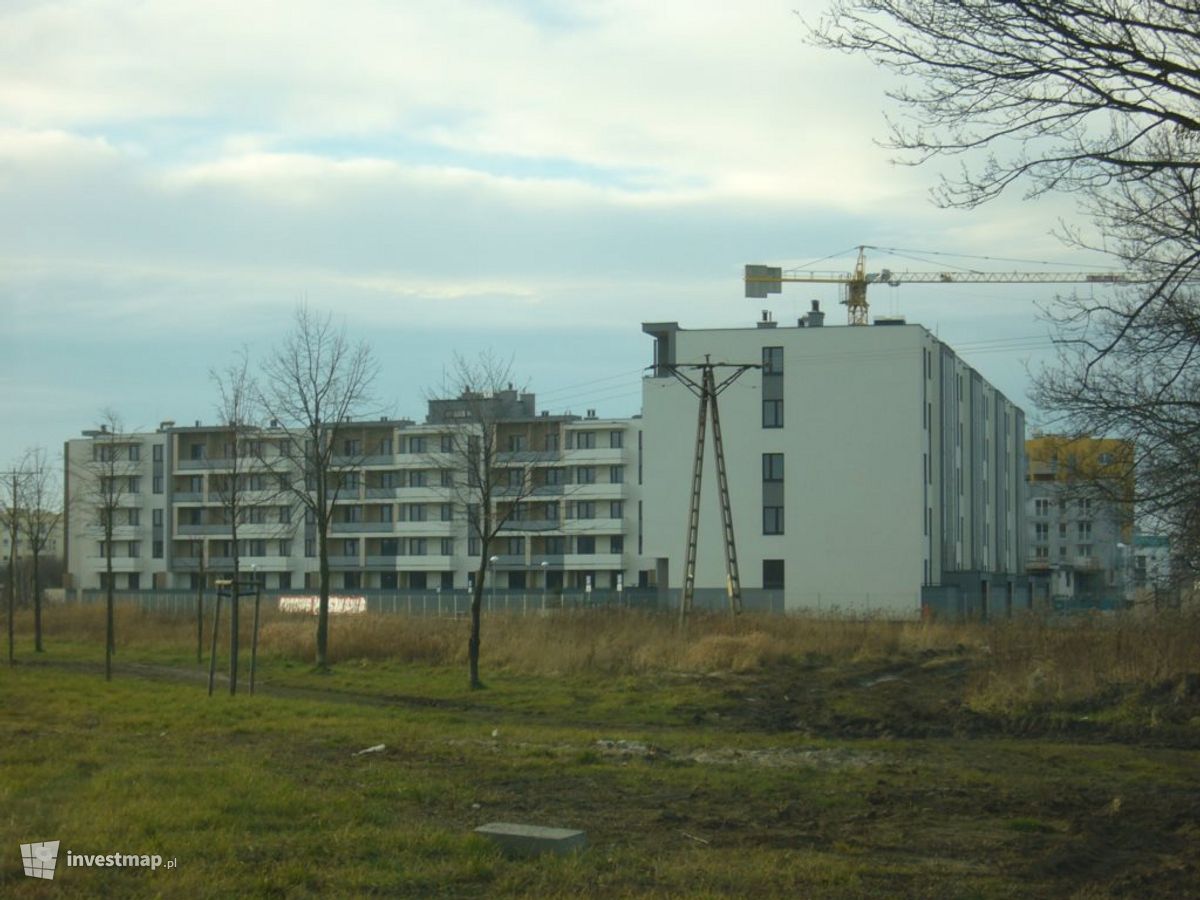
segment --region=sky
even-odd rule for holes
[[[4,0],[0,16],[0,470],[37,445],[55,452],[112,408],[131,430],[214,418],[212,372],[229,364],[241,347],[259,361],[288,329],[297,303],[332,313],[354,339],[368,340],[381,367],[375,393],[390,414],[420,419],[456,353],[469,357],[488,350],[512,361],[518,382],[551,411],[623,416],[639,412],[641,372],[652,360],[642,321],[677,321],[684,327],[750,326],[765,308],[786,324],[820,299],[830,325],[845,322],[836,286],[790,285],[768,302],[745,300],[740,277],[744,263],[850,269],[857,244],[901,250],[868,250],[868,268],[1029,270],[1104,267],[1110,261],[1064,247],[1051,233],[1076,215],[1065,198],[1024,199],[1017,193],[972,211],[938,209],[928,198],[939,168],[895,165],[878,142],[899,110],[885,96],[887,76],[868,62],[809,47],[802,17],[815,21],[825,5],[815,0],[721,2],[361,0]],[[872,314],[900,314],[933,330],[1038,421],[1027,395],[1029,371],[1051,357],[1048,327],[1038,312],[1063,285],[910,285],[871,292]]]

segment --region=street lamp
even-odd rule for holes
[[[499,560],[499,556],[494,555],[489,558],[489,563],[491,567],[491,582],[490,595],[491,601],[489,605],[494,610],[495,583],[496,575],[495,565]]]

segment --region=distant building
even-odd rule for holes
[[[1120,608],[1131,598],[1131,565],[1133,541],[1133,505],[1132,444],[1123,440],[1091,437],[1073,438],[1057,435],[1037,435],[1026,442],[1029,484],[1027,498],[1029,556],[1027,564],[1038,600],[1058,607]]]
[[[681,586],[698,400],[669,374],[668,366],[710,361],[761,365],[731,384],[719,397],[741,577],[748,604],[793,610],[834,610],[916,617],[922,609],[955,616],[1004,616],[1031,604],[1024,564],[1024,414],[924,327],[887,319],[869,327],[827,327],[815,303],[813,312],[789,328],[765,315],[756,328],[686,329],[673,322],[645,323],[642,329],[654,339],[654,371],[643,381],[644,561],[660,586]],[[721,523],[710,442],[702,496],[697,583],[709,606],[723,604],[725,579]]]
[[[636,586],[639,574],[636,555],[637,463],[639,420],[535,414],[534,395],[503,391],[491,398],[501,419],[500,438],[511,462],[533,463],[536,487],[515,511],[492,549],[495,586],[501,589],[565,590],[611,590]],[[105,550],[90,495],[97,467],[87,465],[99,453],[116,453],[123,496],[113,539],[114,586],[122,589],[189,588],[232,571],[234,549],[219,487],[233,470],[228,435],[218,426],[164,424],[157,431],[118,436],[94,430],[66,443],[68,511],[67,565],[72,588],[93,589],[103,586],[106,567]],[[346,468],[329,538],[332,587],[336,590],[431,590],[467,588],[478,563],[478,548],[468,533],[467,512],[455,499],[451,480],[465,478],[461,460],[442,452],[448,427],[462,420],[464,397],[430,401],[428,421],[392,420],[349,422],[337,425],[336,440]],[[316,530],[294,498],[280,492],[271,479],[279,477],[257,457],[279,461],[278,432],[268,428],[255,436],[256,459],[242,461],[245,515],[238,528],[240,572],[257,577],[268,590],[315,589],[318,575]]]
[[[41,533],[44,540],[39,551],[39,556],[44,559],[61,558],[64,544],[64,528],[61,514],[54,512],[44,512],[39,516]],[[32,558],[32,549],[27,536],[24,532],[27,514],[24,510],[18,511],[19,532],[16,543],[15,559],[19,562]],[[11,538],[8,528],[4,528],[0,541],[0,567],[7,565],[10,556]]]

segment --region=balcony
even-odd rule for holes
[[[394,487],[369,487],[365,489],[364,495],[366,499],[392,499],[398,497],[402,488]]]
[[[394,523],[388,522],[375,521],[373,522],[333,522],[331,528],[331,533],[391,533]]]
[[[231,461],[227,458],[206,459],[183,459],[176,462],[175,467],[175,471],[204,471],[218,469],[228,468]]]
[[[509,520],[499,529],[503,532],[528,532],[535,533],[561,530],[563,526],[562,520],[555,520],[541,519],[539,520]]]
[[[200,503],[205,502],[205,495],[201,492],[176,492],[172,494],[172,503]]]
[[[227,524],[180,524],[176,530],[176,534],[181,536],[196,535],[228,535],[231,527]]]
[[[111,561],[113,572],[127,572],[140,571],[143,562],[140,557],[113,557]],[[88,568],[94,571],[103,572],[107,570],[108,562],[104,556],[88,557]]]

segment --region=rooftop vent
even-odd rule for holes
[[[589,419],[596,419],[596,411],[593,409],[589,409],[585,412],[587,413],[586,417]]]
[[[810,328],[823,327],[824,318],[825,314],[820,309],[819,301],[815,299],[811,301],[811,310],[806,316],[806,326]]]
[[[175,420],[164,420],[160,422],[159,429],[161,431],[166,431],[175,426]]]
[[[773,319],[769,310],[763,310],[761,314],[761,318],[757,323],[757,328],[775,328],[777,323]]]
[[[906,319],[902,316],[880,316],[875,318],[874,325],[879,326],[901,326],[906,324]]]

